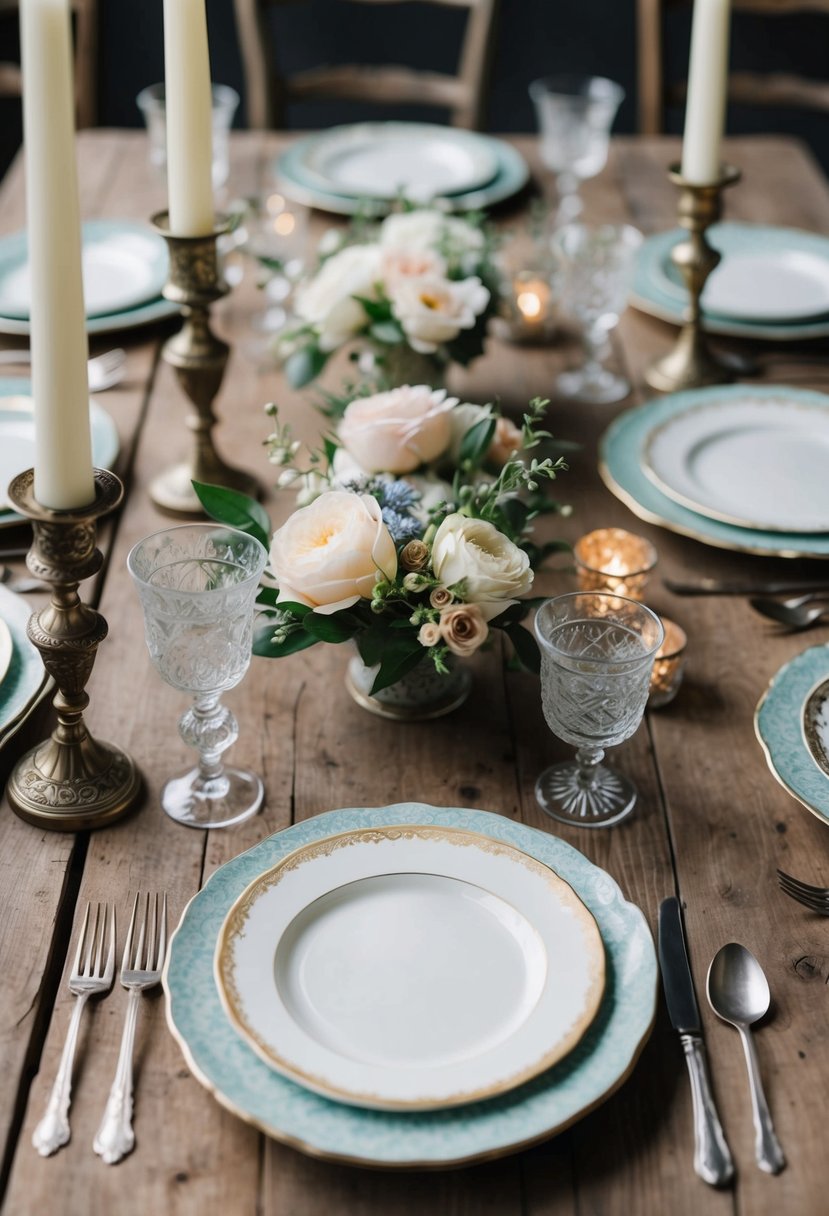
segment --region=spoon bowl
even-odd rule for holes
[[[769,598],[757,597],[751,599],[750,604],[758,613],[782,624],[793,631],[805,629],[823,619],[829,619],[829,601],[824,592],[819,598],[800,598],[800,602],[789,603]]]

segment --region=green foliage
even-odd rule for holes
[[[270,541],[270,521],[267,513],[257,501],[249,496],[226,487],[210,485],[193,481],[193,488],[202,505],[209,516],[218,522],[238,529],[254,537],[268,549]]]
[[[324,352],[315,344],[309,343],[289,355],[284,364],[284,371],[290,385],[294,388],[299,388],[303,387],[318,377],[322,371],[328,359],[328,354]]]

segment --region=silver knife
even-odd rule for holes
[[[710,1185],[720,1186],[730,1181],[734,1173],[734,1164],[716,1110],[710,1086],[699,1013],[685,946],[679,902],[673,897],[662,901],[659,912],[658,950],[664,990],[671,1023],[679,1033],[690,1077],[694,1118],[695,1142],[694,1171]]]

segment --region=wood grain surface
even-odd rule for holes
[[[147,485],[187,444],[184,401],[158,351],[169,327],[99,339],[96,349],[123,342],[129,354],[127,380],[101,400],[119,425],[127,500],[119,519],[101,535],[108,558],[99,598],[110,627],[90,682],[90,726],[131,751],[145,774],[148,794],[140,810],[121,825],[76,837],[38,832],[4,808],[0,817],[0,1042],[2,1179],[8,1216],[54,1213],[69,1216],[420,1216],[666,1216],[816,1216],[826,1209],[825,1095],[829,1087],[828,926],[778,893],[773,874],[778,865],[808,880],[829,882],[828,829],[779,788],[752,733],[754,705],[779,665],[812,643],[829,640],[826,627],[805,636],[782,636],[739,599],[676,599],[655,579],[648,602],[682,624],[690,637],[687,677],[677,702],[657,713],[613,757],[641,791],[635,815],[616,829],[592,832],[552,824],[536,807],[532,787],[540,768],[568,752],[543,723],[537,680],[505,669],[499,648],[475,658],[475,695],[449,720],[408,726],[373,718],[353,704],[343,687],[344,649],[321,646],[279,663],[255,659],[242,686],[227,696],[242,729],[232,755],[262,773],[268,794],[264,812],[236,829],[203,833],[176,826],[159,808],[160,785],[187,761],[175,727],[186,700],[159,680],[146,655],[139,606],[124,567],[131,544],[167,523],[148,500]],[[214,868],[281,827],[338,806],[379,805],[410,798],[432,803],[486,808],[559,835],[609,871],[654,926],[660,899],[678,892],[685,905],[689,944],[719,1108],[739,1171],[734,1188],[715,1193],[693,1174],[690,1094],[681,1050],[661,1002],[656,1027],[632,1076],[612,1099],[561,1136],[526,1153],[467,1170],[414,1174],[373,1172],[312,1160],[264,1137],[222,1109],[191,1075],[165,1024],[161,995],[142,1004],[137,1037],[136,1151],[117,1167],[105,1167],[90,1149],[114,1070],[126,1002],[120,987],[86,1014],[75,1073],[71,1144],[50,1160],[39,1159],[30,1142],[55,1074],[71,1010],[66,980],[86,899],[115,902],[122,945],[130,891],[165,889],[174,919]],[[615,351],[637,386],[628,402],[612,407],[573,406],[554,399],[554,376],[576,353],[570,338],[540,350],[491,342],[484,357],[450,384],[471,401],[498,398],[514,417],[534,395],[550,396],[549,429],[579,446],[555,491],[574,514],[542,523],[543,533],[573,540],[595,526],[619,525],[648,536],[659,550],[661,575],[763,577],[795,572],[788,563],[721,552],[638,521],[601,483],[596,470],[598,436],[619,410],[642,399],[642,369],[673,340],[672,327],[630,310],[621,324]],[[314,438],[320,425],[309,394],[292,393],[278,370],[252,355],[262,298],[250,265],[241,284],[216,311],[216,330],[234,346],[218,404],[221,452],[269,484],[275,479],[261,447],[269,428],[263,404],[275,399],[300,438]],[[774,1179],[756,1169],[745,1072],[736,1032],[714,1018],[703,999],[706,968],[717,948],[730,939],[749,945],[766,969],[775,1003],[756,1040],[770,1104],[789,1166]],[[757,138],[730,141],[727,157],[743,169],[743,182],[726,199],[728,217],[827,231],[829,190],[812,161],[793,140]],[[588,218],[631,221],[648,233],[674,224],[676,196],[664,172],[678,148],[673,140],[618,139],[605,172],[583,188]],[[145,139],[129,132],[88,132],[79,137],[83,215],[144,219],[164,204],[163,184],[147,167]],[[279,137],[252,133],[233,137],[233,189],[240,196],[269,188]],[[829,367],[788,354],[765,365],[766,380],[829,388]],[[0,231],[23,225],[22,171],[18,160],[0,192]],[[536,579],[541,595],[572,589],[572,576],[563,557]],[[275,522],[291,509],[290,495],[269,493],[267,505]],[[506,227],[522,221],[525,199],[497,216]],[[543,181],[533,140],[517,141]],[[314,214],[311,235],[318,239],[330,220]],[[334,385],[343,365],[334,363],[325,380]]]

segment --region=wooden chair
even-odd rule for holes
[[[640,129],[643,134],[657,134],[663,132],[666,105],[682,104],[685,96],[685,83],[668,85],[664,78],[664,16],[667,9],[687,2],[687,0],[638,0],[638,82]],[[742,104],[782,107],[792,106],[829,110],[829,84],[791,74],[734,72],[730,74],[728,95],[730,100]],[[771,18],[807,12],[829,14],[829,0],[733,0],[733,10],[767,15]]]
[[[97,61],[98,37],[97,0],[69,0],[74,17],[76,118],[78,127],[89,127],[95,124],[97,113]],[[22,92],[22,76],[20,66],[16,63],[0,62],[0,96],[20,96]],[[0,16],[19,9],[19,0],[0,0]]]
[[[248,122],[251,127],[272,128],[284,125],[285,108],[288,102],[313,99],[361,100],[378,103],[426,105],[448,109],[453,126],[475,129],[481,127],[493,45],[493,31],[498,0],[428,0],[432,4],[468,10],[457,76],[394,65],[384,66],[342,65],[317,67],[281,79],[276,70],[268,13],[281,0],[234,0],[237,26],[244,68]],[[379,4],[403,3],[407,0],[353,0],[360,3]]]

